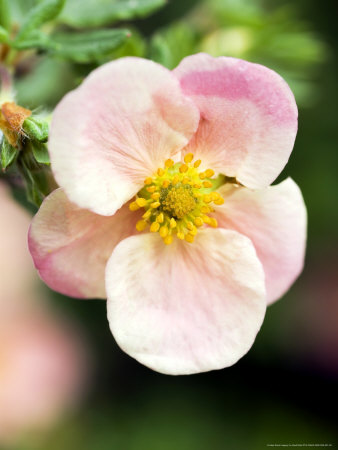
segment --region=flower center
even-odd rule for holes
[[[202,160],[197,160],[193,163],[193,153],[187,153],[184,158],[184,163],[175,163],[170,159],[166,160],[164,167],[157,170],[153,177],[147,178],[144,182],[144,186],[137,195],[135,201],[131,202],[129,206],[130,210],[135,211],[141,208],[145,210],[141,220],[137,222],[136,227],[137,231],[143,231],[150,225],[150,232],[158,232],[166,245],[172,243],[174,236],[182,240],[192,243],[199,227],[207,225],[217,227],[217,220],[209,215],[214,211],[212,204],[220,205],[224,203],[222,196],[214,190],[220,185],[220,177],[213,178],[214,172],[211,168],[199,173],[198,169]]]

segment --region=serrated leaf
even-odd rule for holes
[[[32,139],[34,139],[40,142],[46,142],[48,139],[49,130],[49,126],[47,122],[44,120],[37,117],[36,117],[31,116],[24,120],[22,127],[25,133]]]
[[[36,161],[41,164],[50,164],[50,160],[48,151],[46,145],[42,143],[38,142],[31,142],[31,144],[32,152]]]
[[[152,13],[166,4],[166,0],[68,0],[62,14],[59,18],[60,22],[76,28],[89,27],[97,27],[111,24],[117,21],[134,19],[144,17]]]
[[[60,33],[51,37],[51,43],[50,48],[52,52],[65,58],[80,63],[86,63],[98,60],[100,56],[102,56],[108,53],[122,45],[130,35],[129,31],[125,29],[107,29],[105,30],[101,30],[77,33]]]
[[[19,152],[18,149],[17,149],[10,144],[5,137],[4,137],[2,141],[1,150],[1,165],[3,170],[6,170],[15,160]]]
[[[21,41],[37,30],[40,26],[49,21],[50,21],[59,15],[65,3],[65,0],[44,0],[43,2],[38,4],[32,9],[30,11],[26,17],[16,38],[15,42]]]

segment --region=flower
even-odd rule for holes
[[[4,184],[0,182],[0,204],[1,210],[0,233],[0,271],[1,275],[0,294],[0,446],[17,443],[22,437],[23,433],[43,429],[52,425],[68,410],[75,406],[82,396],[87,379],[88,361],[86,347],[74,330],[74,325],[52,315],[34,288],[35,272],[27,247],[26,237],[31,217],[14,202]]]
[[[119,346],[130,355],[148,367],[167,374],[188,374],[231,366],[249,350],[262,323],[267,305],[283,295],[302,270],[306,235],[306,211],[300,190],[290,178],[275,186],[269,186],[282,170],[292,150],[297,130],[297,109],[293,95],[284,80],[274,72],[262,66],[228,57],[213,58],[204,53],[186,57],[173,72],[151,61],[137,58],[122,58],[96,69],[79,88],[67,95],[56,108],[52,121],[49,146],[52,167],[57,181],[61,187],[46,198],[32,223],[29,235],[30,250],[40,275],[51,288],[75,297],[107,297],[108,318],[111,330]]]

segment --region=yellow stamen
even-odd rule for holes
[[[212,182],[208,181],[204,181],[203,184],[204,187],[207,188],[211,188],[212,186]]]
[[[174,162],[172,159],[167,159],[165,162],[165,167],[169,168],[173,166]]]
[[[201,227],[203,224],[204,223],[202,218],[200,217],[196,217],[194,221],[194,223],[197,227]]]
[[[214,191],[214,180],[209,178],[214,177],[214,171],[209,169],[199,172],[200,160],[193,161],[195,156],[191,153],[187,153],[184,157],[184,162],[175,163],[172,159],[167,159],[162,166],[158,168],[153,176],[145,179],[144,186],[129,205],[129,209],[133,212],[143,207],[142,219],[137,221],[136,229],[141,232],[149,228],[152,233],[158,232],[164,243],[168,245],[172,243],[174,237],[192,244],[199,228],[207,226],[218,227],[217,219],[209,215],[216,210],[211,206],[224,204],[224,199],[219,193]]]
[[[170,228],[175,228],[177,224],[176,225],[176,220],[173,218],[171,218],[170,221]]]
[[[140,220],[136,223],[136,227],[137,231],[141,232],[142,231],[147,227],[148,223],[144,220]]]
[[[167,226],[163,226],[160,228],[160,232],[159,232],[161,237],[164,238],[168,235],[169,231],[168,227]]]
[[[213,176],[215,172],[211,169],[207,169],[205,172],[206,177],[209,178]]]
[[[184,162],[188,164],[189,163],[192,161],[194,156],[193,153],[187,153],[184,157]]]
[[[161,213],[157,216],[156,221],[159,223],[163,223],[164,219],[164,215],[165,214]]]
[[[139,198],[138,199],[137,197],[136,202],[139,207],[143,207],[147,204],[147,200],[141,197]]]
[[[185,240],[189,243],[193,243],[194,241],[194,237],[193,235],[189,233],[190,234],[185,235]]]
[[[157,222],[153,222],[150,227],[150,231],[153,232],[157,232],[160,228],[160,224]]]
[[[173,241],[173,236],[171,235],[169,235],[165,237],[164,240],[163,240],[166,245],[170,245]]]
[[[129,206],[129,210],[131,211],[135,211],[139,209],[140,207],[136,202],[135,200],[134,202],[130,203]]]

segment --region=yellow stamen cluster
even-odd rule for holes
[[[212,204],[219,205],[223,204],[224,200],[220,194],[213,190],[215,179],[212,179],[214,172],[211,168],[199,173],[198,169],[202,160],[193,161],[194,157],[192,153],[187,153],[184,158],[184,162],[175,163],[170,159],[166,160],[163,168],[159,168],[153,176],[146,179],[143,187],[129,207],[132,212],[141,208],[145,210],[141,220],[137,222],[136,229],[141,232],[150,226],[150,232],[159,232],[165,244],[171,244],[175,235],[179,239],[192,243],[199,227],[206,225],[217,227],[217,219],[208,215],[214,211]]]

